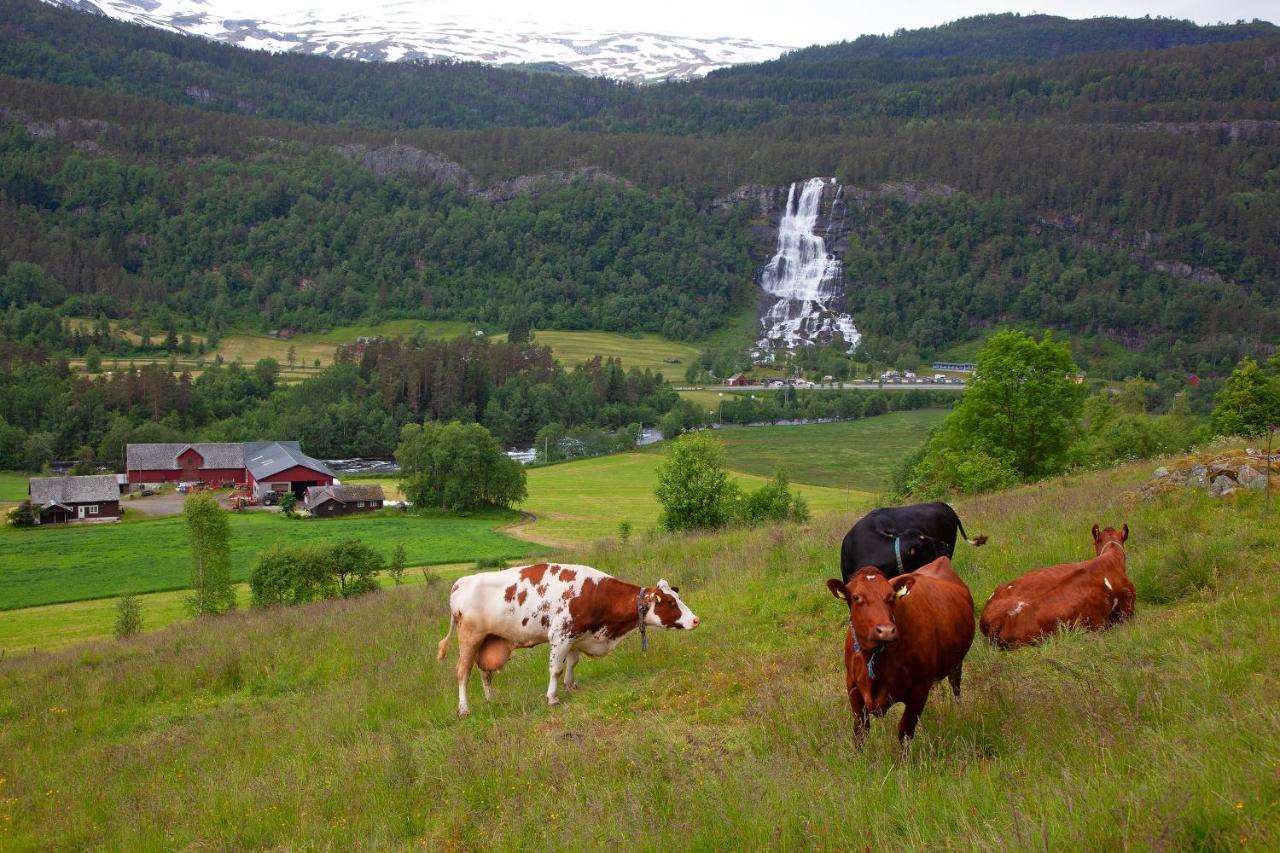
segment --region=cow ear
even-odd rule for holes
[[[916,583],[918,579],[914,574],[906,574],[893,578],[889,583],[895,589],[896,597],[900,598],[906,596],[911,590]]]
[[[680,588],[677,586],[669,586],[670,591],[677,594],[680,592]]]
[[[835,579],[828,579],[827,585],[832,594],[839,599],[846,601],[848,600],[848,595],[846,586],[842,581]]]
[[[1092,535],[1095,541],[1099,538],[1100,532],[1099,527],[1096,523],[1092,529]]]
[[[1129,529],[1126,522],[1122,527],[1122,542],[1127,541],[1129,534]]]

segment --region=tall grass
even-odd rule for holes
[[[823,583],[837,572],[837,544],[851,519],[828,517],[811,525],[606,544],[565,555],[642,583],[668,577],[704,622],[696,632],[652,634],[647,656],[632,642],[579,668],[580,685],[558,709],[545,706],[546,649],[518,652],[496,682],[499,698],[489,705],[472,684],[472,717],[458,720],[451,667],[434,661],[434,644],[445,631],[447,585],[407,587],[358,599],[199,621],[119,643],[102,642],[0,662],[0,847],[362,847],[636,849],[847,848],[932,849],[1274,848],[1280,844],[1280,686],[1279,529],[1252,493],[1228,503],[1189,493],[1131,506],[1116,497],[1147,472],[1133,467],[1061,480],[973,500],[959,507],[967,529],[992,536],[986,549],[960,548],[956,565],[982,603],[995,585],[1035,566],[1088,556],[1092,523],[1130,524],[1129,560],[1141,596],[1136,620],[1104,634],[1063,633],[1042,646],[1006,654],[976,644],[965,665],[965,693],[958,703],[939,687],[907,754],[898,750],[891,717],[875,721],[865,749],[854,750],[840,655],[844,619]]]

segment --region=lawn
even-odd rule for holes
[[[794,482],[878,493],[885,488],[892,470],[902,459],[922,446],[931,430],[942,422],[948,410],[921,410],[898,412],[857,420],[812,425],[731,427],[716,430],[715,434],[725,445],[728,468],[769,477],[781,468]]]
[[[567,368],[597,356],[621,358],[624,369],[635,367],[663,373],[668,380],[680,382],[689,362],[699,355],[697,346],[673,341],[655,334],[630,334],[584,331],[550,331],[536,330],[535,343],[551,347],[556,358]],[[680,359],[679,363],[668,363],[667,358]]]
[[[448,625],[446,583],[421,584],[355,599],[191,621],[126,642],[95,641],[51,652],[0,658],[0,847],[12,849],[600,849],[1118,849],[1273,850],[1280,847],[1280,711],[1275,700],[1280,682],[1280,531],[1254,493],[1219,502],[1202,493],[1178,493],[1145,503],[1126,497],[1157,462],[1052,481],[957,504],[968,529],[992,536],[985,549],[959,548],[956,562],[980,606],[992,589],[1032,567],[1087,555],[1091,524],[1130,524],[1126,550],[1139,595],[1136,619],[1103,634],[1064,633],[1040,647],[1005,653],[976,642],[965,663],[962,699],[937,686],[909,751],[900,752],[893,731],[901,706],[874,722],[866,745],[854,748],[841,657],[847,615],[823,585],[834,569],[843,520],[590,547],[566,555],[630,580],[670,579],[703,622],[695,632],[650,632],[647,655],[633,635],[606,658],[579,665],[580,685],[556,708],[546,706],[547,649],[516,650],[487,703],[471,679],[472,717],[457,719],[453,656],[437,664],[435,644]]]
[[[119,598],[106,598],[24,608],[5,612],[0,621],[0,652],[14,652],[57,648],[85,640],[113,635]],[[137,595],[144,631],[154,631],[191,618],[186,606],[190,591],[184,589]],[[431,577],[450,579],[475,570],[474,562],[430,567],[410,567],[402,580],[405,586],[421,584]],[[248,583],[235,584],[237,607],[249,608],[251,601]],[[384,573],[377,579],[384,588],[395,588],[394,580]]]
[[[0,503],[18,503],[28,499],[28,482],[31,475],[5,472],[0,472]]]
[[[187,586],[190,562],[184,521],[177,516],[142,520],[125,524],[0,530],[0,611],[18,608],[139,593],[181,589]],[[410,564],[425,565],[473,561],[487,556],[512,558],[538,551],[538,546],[510,538],[494,529],[517,517],[510,513],[492,513],[469,518],[418,517],[389,510],[375,515],[321,520],[289,520],[276,513],[258,512],[231,515],[233,579],[246,580],[256,553],[274,543],[324,544],[352,537],[362,539],[387,556],[397,543],[404,543]]]
[[[616,536],[620,522],[629,521],[637,535],[652,531],[658,521],[659,507],[654,493],[660,456],[654,453],[626,453],[530,469],[528,473],[528,498],[521,508],[536,515],[536,521],[521,530],[520,535],[552,545],[568,545]],[[865,492],[799,484],[795,487],[805,497],[814,513],[837,511],[847,514],[869,505],[872,496]],[[767,478],[732,471],[735,480],[745,488],[758,488]]]

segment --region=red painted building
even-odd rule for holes
[[[333,474],[324,463],[302,453],[296,441],[265,441],[248,443],[130,444],[126,450],[126,466],[129,485],[152,486],[172,482],[203,482],[214,485],[231,484],[239,486],[247,485],[260,495],[268,491],[291,491],[301,497],[310,486],[332,486],[335,481]]]
[[[227,483],[242,485],[247,483],[247,473],[244,462],[244,443],[172,443],[168,444],[129,444],[126,449],[126,468],[129,483],[145,486],[158,485],[170,482],[203,482],[216,485]]]

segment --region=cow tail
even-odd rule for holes
[[[451,608],[450,622],[448,631],[443,639],[439,642],[438,646],[437,657],[438,661],[444,661],[447,654],[449,640],[452,635],[456,622],[456,618]]]
[[[956,518],[959,531],[966,542],[970,545],[975,547],[979,547],[985,544],[988,540],[987,535],[980,535],[972,539],[969,539],[957,514]]]

